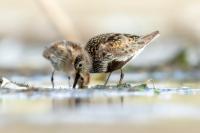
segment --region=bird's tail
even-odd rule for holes
[[[142,44],[147,45],[157,38],[157,36],[158,38],[160,34],[159,31],[155,31],[147,35],[143,36],[139,38],[139,42]]]

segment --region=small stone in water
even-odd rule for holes
[[[123,88],[131,88],[131,85],[126,83],[122,83],[124,84],[120,84],[116,86],[116,87],[120,89]]]
[[[148,88],[146,83],[144,83],[139,85],[138,85],[134,87],[136,89],[134,90],[140,91],[144,91],[146,87],[147,88]]]

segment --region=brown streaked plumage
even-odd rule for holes
[[[75,88],[78,81],[79,84],[79,87],[82,88],[86,87],[89,84],[90,80],[90,75],[89,71],[91,68],[91,61],[89,56],[87,52],[86,54],[86,50],[84,54],[81,54],[77,56],[75,61],[74,64],[75,70],[76,68],[76,73],[74,81],[73,88]]]
[[[43,52],[43,56],[50,61],[54,69],[51,76],[51,80],[53,88],[54,88],[54,72],[57,71],[62,71],[66,73],[69,77],[74,76],[78,73],[76,72],[79,71],[80,76],[81,78],[77,82],[81,88],[85,86],[89,83],[89,79],[90,75],[88,74],[89,72],[85,68],[83,72],[81,68],[87,64],[92,64],[90,62],[90,61],[89,57],[87,53],[79,44],[72,42],[64,40],[62,41],[57,41],[50,44]],[[83,65],[79,68],[75,65],[77,64],[79,64],[80,61],[82,62],[80,63]],[[83,57],[82,60],[81,60],[77,63],[77,58],[79,57]],[[75,62],[76,60],[76,64],[75,64]],[[77,69],[81,69],[79,70],[77,70]],[[89,65],[88,66],[89,69]]]
[[[159,35],[159,31],[156,31],[144,36],[140,36],[128,34],[113,33],[109,33],[96,36],[90,39],[87,44],[85,48],[88,52],[91,57],[92,61],[92,66],[90,72],[93,73],[110,73],[107,80],[105,83],[105,86],[112,72],[116,70],[121,70],[121,74],[119,84],[121,84],[124,76],[122,69],[123,66],[133,58],[135,58],[149,43]]]

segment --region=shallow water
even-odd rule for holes
[[[137,121],[134,117],[143,118],[154,118],[167,118],[168,116],[185,117],[198,118],[200,112],[199,107],[200,101],[199,99],[200,89],[161,89],[159,94],[155,93],[153,89],[149,89],[142,91],[138,91],[126,89],[121,90],[111,89],[108,90],[104,89],[102,90],[45,90],[39,91],[7,92],[2,92],[1,97],[1,107],[0,109],[1,115],[20,115],[27,116],[35,114],[40,114],[47,115],[43,113],[55,115],[62,114],[66,116],[61,119],[66,119],[70,121],[75,121],[77,122],[82,121],[82,118],[87,121],[96,122],[101,122],[101,119],[97,119],[92,116],[97,115],[105,115],[108,117],[102,118],[104,122],[111,121],[119,116],[124,116],[125,120],[132,121]],[[129,117],[130,114],[135,114],[133,118]],[[73,120],[69,118],[73,115]],[[168,112],[170,107],[172,110]],[[181,110],[186,110],[182,113]],[[120,119],[124,117],[119,117]],[[163,114],[165,115],[158,115]]]
[[[67,131],[74,132],[102,132],[107,131],[120,132],[124,131],[129,132],[133,131],[142,132],[167,132],[167,130],[175,131],[188,132],[192,130],[200,131],[198,124],[200,120],[200,83],[196,81],[186,81],[177,80],[161,81],[155,80],[155,88],[153,88],[152,82],[148,82],[147,86],[141,85],[142,86],[118,88],[112,86],[106,88],[99,86],[84,90],[80,90],[66,89],[65,79],[62,77],[57,77],[57,83],[60,78],[63,84],[55,89],[51,89],[47,87],[46,89],[21,90],[9,89],[0,89],[0,132],[34,132],[36,127],[39,133],[48,132],[63,132]],[[35,84],[39,86],[40,82],[49,83],[49,76],[43,77],[42,76],[38,78],[42,80],[37,84],[38,77],[27,78],[31,84]],[[23,82],[26,78],[22,77],[17,80]],[[112,84],[113,79],[115,80],[116,75],[114,75],[110,84]],[[65,85],[65,89],[61,87]],[[17,77],[13,77],[15,80]]]

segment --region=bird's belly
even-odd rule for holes
[[[123,61],[114,60],[108,64],[107,68],[107,72],[111,72],[122,68],[126,63],[130,61],[132,57],[128,59]]]

